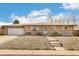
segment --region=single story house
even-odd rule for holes
[[[61,35],[73,35],[74,27],[75,26],[77,25],[71,24],[60,24],[46,23],[32,23],[30,24],[17,24],[7,25],[3,25],[2,28],[3,32],[1,32],[5,35],[25,35],[29,32],[33,33],[38,32],[43,33],[52,34],[56,32]]]

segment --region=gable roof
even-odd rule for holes
[[[76,24],[62,24],[54,23],[56,24],[52,23],[28,23],[26,24],[17,24],[5,25],[2,26],[21,26],[32,25],[49,25],[58,26],[67,25],[72,26],[76,26]]]

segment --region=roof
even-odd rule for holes
[[[59,26],[60,24],[60,26],[64,25],[75,26],[77,25],[75,24],[62,24],[54,23],[56,24],[52,23],[29,23],[27,24],[17,24],[5,25],[2,26],[21,26],[32,25],[48,25]]]

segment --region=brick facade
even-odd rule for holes
[[[67,28],[65,30],[64,26],[66,25],[37,25],[37,31],[35,32],[39,32],[43,33],[45,29],[47,30],[49,34],[54,34],[52,33],[57,32],[62,35],[73,35],[73,29],[74,31],[73,27],[75,26],[68,25],[66,26]],[[2,32],[0,31],[0,33],[6,34],[5,35],[9,34],[8,33],[8,28],[23,28],[24,29],[24,33],[30,32],[34,32],[32,30],[32,25],[26,25],[22,26],[3,26],[3,29],[1,27],[0,30],[2,30],[4,31]]]

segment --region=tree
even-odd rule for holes
[[[19,24],[19,21],[18,20],[14,20],[13,24]]]
[[[66,16],[67,20],[67,23],[72,23],[72,21],[75,25],[76,23],[76,15],[74,14],[68,14],[70,15]]]

